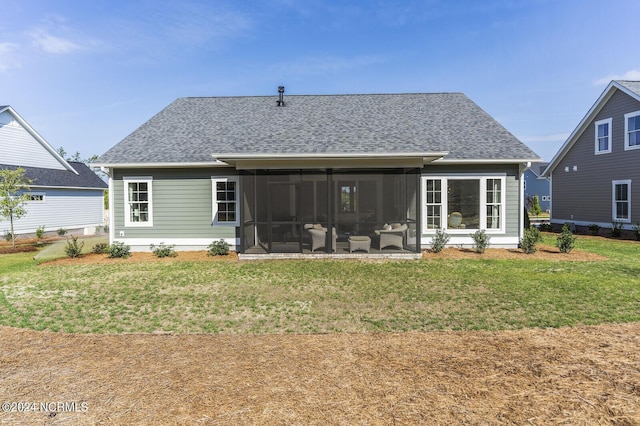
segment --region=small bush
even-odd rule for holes
[[[64,228],[60,228],[57,230],[57,234],[60,236],[64,236],[67,232],[68,231]]]
[[[474,233],[470,235],[474,242],[474,248],[477,253],[484,253],[486,249],[490,244],[490,237],[486,234],[485,230],[479,230]]]
[[[85,243],[83,241],[78,244],[78,237],[72,235],[71,238],[67,237],[67,241],[65,249],[67,256],[72,258],[76,258],[80,256]]]
[[[634,224],[632,230],[633,232],[636,239],[636,240],[640,240],[640,224]]]
[[[622,222],[614,221],[613,220],[611,229],[610,234],[611,237],[621,237],[623,224]]]
[[[557,238],[556,245],[559,249],[561,253],[569,253],[573,249],[575,244],[576,238],[571,232],[570,228],[566,225],[564,225],[561,232]]]
[[[103,227],[103,231],[104,233],[108,233],[109,231],[109,225],[104,225]]]
[[[520,243],[520,248],[527,254],[532,254],[536,252],[536,245],[541,239],[540,231],[536,227],[532,226],[524,230],[523,237]]]
[[[104,254],[109,252],[109,245],[106,243],[98,243],[94,245],[92,249],[92,253],[99,254]]]
[[[229,252],[229,244],[224,241],[225,240],[220,239],[220,240],[212,242],[208,247],[208,255],[212,256],[221,255],[227,255]]]
[[[3,235],[4,239],[8,242],[11,242],[13,240],[13,236],[15,236],[9,231],[5,231],[5,233]]]
[[[596,224],[590,224],[587,226],[592,236],[593,234],[594,236],[599,234],[600,226]]]
[[[127,258],[131,256],[130,250],[130,246],[126,245],[122,242],[116,241],[110,245],[108,249],[109,258]]]
[[[543,232],[551,232],[553,229],[552,225],[549,223],[543,223],[539,225],[539,230]]]
[[[450,236],[446,232],[446,231],[442,229],[437,229],[434,237],[432,238],[431,243],[432,251],[437,254],[443,250],[450,239]]]
[[[175,245],[171,245],[167,246],[162,242],[157,247],[153,244],[150,245],[150,249],[156,257],[160,258],[169,257],[173,257],[178,256],[174,249]]]
[[[45,229],[44,225],[42,225],[38,227],[35,233],[37,238],[41,239],[44,237]]]

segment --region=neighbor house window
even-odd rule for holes
[[[152,199],[152,178],[124,178],[125,196],[125,226],[153,226]]]
[[[43,202],[45,201],[45,197],[44,193],[29,193],[29,201],[32,202]]]
[[[598,121],[595,122],[595,154],[602,154],[611,152],[612,131],[612,118],[607,119]]]
[[[625,150],[630,149],[636,149],[640,148],[640,110],[635,112],[629,113],[624,115],[625,121]]]
[[[453,176],[435,178],[427,177],[423,178],[423,186],[425,190],[425,207],[423,216],[424,230],[444,228],[451,232],[484,229],[495,232],[504,231],[505,189],[505,177],[497,177]]]
[[[613,200],[612,211],[612,217],[614,221],[631,223],[631,180],[618,180],[612,182],[612,196]]]
[[[213,199],[213,222],[217,224],[232,225],[236,226],[239,225],[238,181],[238,177],[212,177]]]

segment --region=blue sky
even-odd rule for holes
[[[640,55],[636,31],[640,7],[638,0],[412,1],[244,0],[240,1],[24,0],[3,3],[0,19],[0,105],[9,104],[52,145],[86,157],[106,151],[179,96],[275,95],[278,85],[285,85],[288,94],[391,93],[420,92],[463,92],[548,162],[612,79],[640,80]]]

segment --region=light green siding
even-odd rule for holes
[[[189,170],[179,169],[177,170],[115,170],[113,186],[114,232],[116,239],[123,231],[126,238],[194,238],[223,239],[236,237],[236,226],[213,226],[212,205],[212,176],[227,176],[236,174],[235,170]],[[153,226],[140,227],[136,226],[125,226],[125,186],[122,177],[131,178],[152,178],[152,198]]]

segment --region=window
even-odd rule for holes
[[[598,121],[595,122],[595,154],[611,153],[612,129],[612,118],[607,119]]]
[[[223,177],[225,178],[212,177],[213,199],[213,223],[220,224],[238,226],[239,222],[238,197],[238,177]]]
[[[629,113],[624,115],[625,121],[625,150],[632,149],[636,149],[640,148],[640,110],[635,112]]]
[[[630,223],[631,221],[631,180],[617,180],[612,182],[612,219],[615,221]]]
[[[152,201],[152,178],[124,178],[125,196],[125,226],[153,226]]]
[[[450,233],[458,231],[468,233],[468,230],[484,229],[488,231],[499,232],[504,231],[505,177],[477,177],[453,176],[451,177],[423,178],[423,186],[425,190],[425,211],[423,215],[424,230],[446,228]]]
[[[29,201],[32,202],[44,202],[45,198],[45,197],[44,193],[29,193]]]

